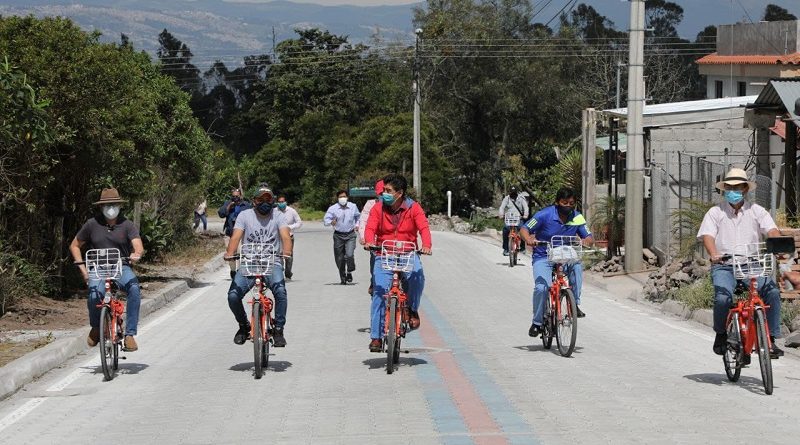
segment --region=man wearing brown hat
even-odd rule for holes
[[[97,306],[104,296],[104,281],[90,278],[86,267],[83,263],[82,248],[96,249],[117,248],[123,258],[128,257],[132,263],[140,259],[144,251],[138,228],[120,214],[121,205],[125,203],[115,188],[102,189],[100,200],[94,203],[101,210],[99,214],[85,223],[72,241],[70,248],[74,261],[78,264],[84,280],[88,284],[89,292],[87,303],[91,328],[87,341],[91,348],[99,342],[100,310]],[[116,280],[118,287],[127,293],[125,325],[124,351],[136,351],[138,347],[134,338],[137,333],[141,293],[138,280],[128,264],[122,266],[121,276]]]
[[[746,172],[738,168],[732,168],[726,175],[724,180],[717,183],[715,187],[722,192],[724,197],[723,202],[709,209],[704,217],[697,235],[698,240],[702,242],[712,261],[711,277],[714,288],[713,328],[716,334],[713,350],[717,355],[724,355],[727,345],[726,318],[732,303],[733,293],[737,283],[731,262],[722,259],[749,245],[761,242],[761,236],[774,237],[780,236],[777,226],[767,210],[757,204],[748,202],[745,194],[756,189],[756,183],[748,180]],[[776,346],[774,341],[781,333],[781,310],[780,291],[772,278],[762,277],[757,280],[758,293],[768,306],[767,317],[772,343],[771,357],[775,359],[785,354]],[[750,360],[747,354],[745,361]]]

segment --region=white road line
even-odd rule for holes
[[[691,329],[686,328],[672,324],[657,317],[653,316],[648,317],[660,323],[679,331],[690,334],[705,340],[709,341],[713,341],[714,337],[708,335],[702,334]]]
[[[7,428],[25,416],[32,411],[46,400],[46,398],[34,398],[29,400],[23,405],[6,416],[2,419],[0,419],[0,432]]]
[[[183,297],[181,302],[174,307],[169,309],[162,315],[145,324],[145,326],[138,330],[138,334],[141,335],[175,315],[177,313],[181,311],[192,303],[201,295],[210,289],[204,288],[198,288],[188,295]]]

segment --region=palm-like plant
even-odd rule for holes
[[[604,233],[608,242],[608,246],[606,256],[609,260],[612,256],[621,254],[621,247],[624,241],[625,211],[625,196],[620,196],[606,195],[597,200],[593,208],[593,212],[592,231],[599,233]]]
[[[672,232],[673,238],[679,241],[678,255],[682,258],[688,258],[692,256],[696,248],[697,244],[696,236],[706,212],[715,204],[706,201],[691,199],[685,199],[681,209],[672,212]]]

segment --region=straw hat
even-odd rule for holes
[[[125,200],[120,197],[119,193],[116,188],[106,188],[101,191],[100,200],[93,203],[94,205],[115,204],[122,204],[126,202]]]
[[[747,177],[747,173],[742,169],[738,168],[731,168],[731,170],[726,174],[725,179],[721,181],[716,184],[716,188],[720,190],[724,190],[724,185],[739,185],[744,183],[748,184],[748,191],[754,191],[757,185],[754,181],[749,181]]]

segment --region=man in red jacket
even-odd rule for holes
[[[391,174],[384,178],[384,188],[381,197],[381,204],[377,204],[371,209],[365,232],[364,238],[366,246],[379,246],[386,240],[417,242],[418,234],[422,238],[422,246],[420,250],[423,254],[431,254],[432,242],[428,221],[421,206],[406,195],[407,181],[403,176]],[[385,295],[391,286],[392,272],[383,269],[381,262],[377,257],[373,268],[374,278],[374,285],[371,308],[371,340],[369,347],[371,352],[381,352],[385,317]],[[406,273],[408,303],[406,316],[412,329],[417,329],[420,324],[418,309],[425,282],[423,270],[419,256],[415,254],[413,259],[414,265],[411,271]]]

